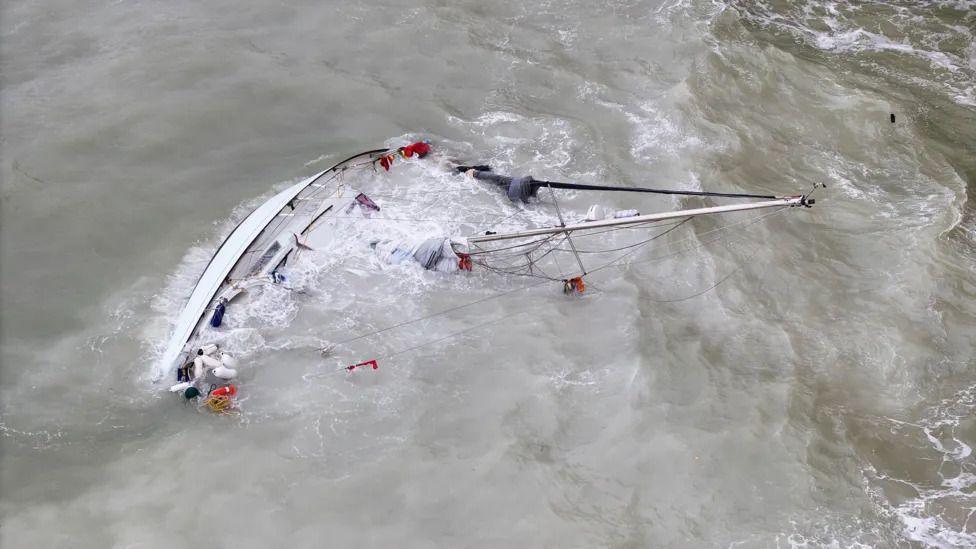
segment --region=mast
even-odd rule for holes
[[[692,217],[711,214],[751,210],[774,207],[795,207],[800,206],[811,207],[816,201],[804,195],[800,195],[759,202],[683,210],[642,215],[626,218],[601,220],[557,227],[549,227],[506,233],[474,236],[466,238],[468,243],[474,244],[536,236],[571,232],[576,231],[609,227],[636,225],[651,222],[686,217]]]
[[[774,199],[779,197],[772,195],[767,195],[743,193],[730,193],[703,191],[662,189],[641,187],[633,187],[598,185],[573,183],[542,181],[532,180],[531,185],[536,189],[543,187],[555,189],[586,190],[609,192],[649,193],[671,195],[696,196],[735,198]]]
[[[668,189],[663,189],[644,187],[601,185],[535,180],[531,175],[520,177],[513,177],[493,173],[491,167],[487,165],[481,165],[469,166],[462,165],[454,167],[458,173],[470,173],[473,178],[490,182],[505,189],[513,200],[520,198],[524,201],[527,197],[535,196],[540,188],[580,190],[611,192],[651,193],[669,195],[700,196],[734,198],[775,199],[781,197],[765,194],[738,193]]]

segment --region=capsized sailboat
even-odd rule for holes
[[[464,236],[434,236],[412,246],[385,241],[371,242],[377,253],[393,263],[415,261],[424,268],[443,272],[472,271],[477,267],[502,275],[531,277],[562,283],[565,293],[583,294],[587,277],[600,271],[632,264],[635,253],[696,218],[756,210],[773,210],[746,222],[751,225],[769,215],[795,208],[811,208],[815,202],[809,194],[782,196],[578,184],[536,180],[530,176],[511,177],[494,174],[488,166],[456,166],[457,171],[502,188],[513,202],[526,202],[544,191],[552,201],[558,223],[548,226],[524,226],[515,230],[483,232]],[[159,379],[177,372],[176,384],[169,389],[192,399],[210,387],[205,401],[213,411],[226,411],[237,389],[232,383],[237,374],[233,357],[213,343],[225,314],[232,314],[234,300],[242,294],[265,285],[284,283],[284,269],[304,251],[325,245],[338,236],[338,219],[397,219],[372,216],[380,209],[366,194],[343,185],[343,175],[351,170],[389,170],[397,158],[425,157],[431,149],[425,141],[393,149],[377,149],[355,155],[276,194],[241,221],[220,246],[202,274],[177,321],[155,377]],[[641,215],[636,209],[611,212],[592,206],[583,220],[567,220],[553,189],[584,191],[649,193],[753,200],[745,203],[707,206]],[[335,343],[341,345],[434,316],[481,303],[492,296]],[[378,368],[376,358],[339,369],[348,370],[369,366]],[[705,232],[719,232],[742,223],[738,222]],[[568,262],[559,263],[559,255],[573,258]],[[621,233],[626,235],[623,242],[612,238]]]

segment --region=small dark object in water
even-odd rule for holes
[[[890,121],[893,125],[895,123],[896,119],[896,115],[893,113],[891,113],[890,116]]]
[[[216,306],[212,317],[210,321],[210,325],[215,328],[220,326],[222,322],[222,319],[225,313],[225,305],[223,301],[220,301]]]
[[[488,165],[475,165],[471,166],[463,165],[455,166],[455,170],[459,173],[463,173],[469,170],[482,171],[491,171],[491,167]]]

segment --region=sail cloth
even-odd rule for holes
[[[425,269],[440,272],[454,272],[458,270],[458,257],[451,246],[451,239],[440,237],[436,238],[430,238],[414,244],[406,243],[396,243],[388,241],[371,243],[371,245],[379,253],[381,258],[393,264],[398,264],[415,262]]]
[[[506,176],[483,170],[472,170],[471,175],[476,179],[492,183],[502,188],[513,202],[517,201],[528,202],[528,199],[536,195],[539,185],[534,185],[538,182],[530,175],[519,177],[514,177]]]

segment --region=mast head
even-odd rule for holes
[[[822,188],[826,189],[826,184],[822,182],[815,182],[810,192],[800,197],[799,205],[808,208],[810,208],[816,203],[815,199],[810,197],[817,189]]]

